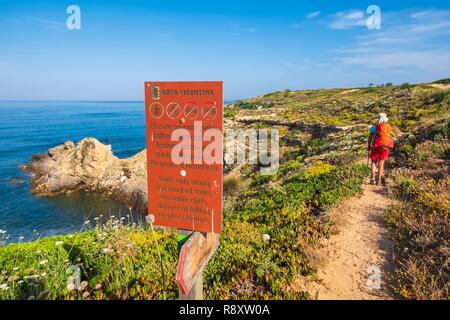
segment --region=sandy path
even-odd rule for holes
[[[450,85],[438,84],[434,83],[436,84],[431,84],[429,85],[439,89],[445,90],[450,89]]]
[[[358,89],[348,89],[350,90],[346,90],[342,92],[339,93],[342,95],[343,95],[353,92],[360,90]]]
[[[386,189],[382,187],[367,185],[362,196],[349,199],[330,213],[337,227],[339,233],[328,240],[325,248],[311,254],[318,267],[318,273],[311,279],[299,278],[293,285],[299,289],[307,290],[313,298],[322,299],[356,299],[360,300],[377,299],[391,299],[391,294],[386,284],[387,273],[391,271],[392,245],[387,238],[387,232],[384,219],[384,211],[389,205],[389,200],[384,193]],[[377,273],[379,277],[380,281],[377,281]]]

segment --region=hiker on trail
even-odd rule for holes
[[[385,184],[385,181],[383,176],[384,172],[384,164],[389,155],[390,149],[392,149],[394,145],[391,126],[387,123],[388,121],[387,115],[384,113],[380,113],[377,117],[377,124],[370,128],[370,133],[368,141],[368,150],[370,151],[371,165],[371,179],[370,183],[373,184],[379,185],[380,183]],[[378,174],[376,176],[377,162],[378,160]]]

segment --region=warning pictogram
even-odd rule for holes
[[[215,102],[210,102],[206,104],[205,104],[202,109],[202,114],[205,120],[212,120],[216,117],[217,113],[217,104],[216,106]]]
[[[193,102],[190,102],[186,104],[184,108],[184,114],[186,117],[187,118],[192,120],[197,119],[197,118],[199,114],[199,108],[197,103]]]
[[[150,114],[153,118],[158,119],[162,117],[164,113],[164,108],[162,104],[158,102],[154,102],[150,105],[149,112]]]
[[[181,113],[181,106],[176,102],[172,102],[167,105],[166,110],[167,115],[172,119],[178,119]]]

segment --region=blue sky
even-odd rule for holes
[[[450,76],[450,1],[281,1],[172,1],[168,0],[126,1],[10,1],[0,0],[0,99],[103,100],[143,100],[143,82],[151,80],[224,80],[226,100],[248,97],[286,88],[295,89],[365,86],[371,83],[384,83],[425,82]],[[67,30],[66,25],[66,8],[73,3],[81,8],[81,30]],[[366,25],[368,5],[377,4],[381,10],[381,30],[369,30]]]

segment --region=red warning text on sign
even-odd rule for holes
[[[223,89],[222,82],[145,82],[145,93],[147,154],[148,198],[148,213],[154,216],[156,225],[189,230],[220,233],[222,224],[222,187],[223,157],[222,153]]]

